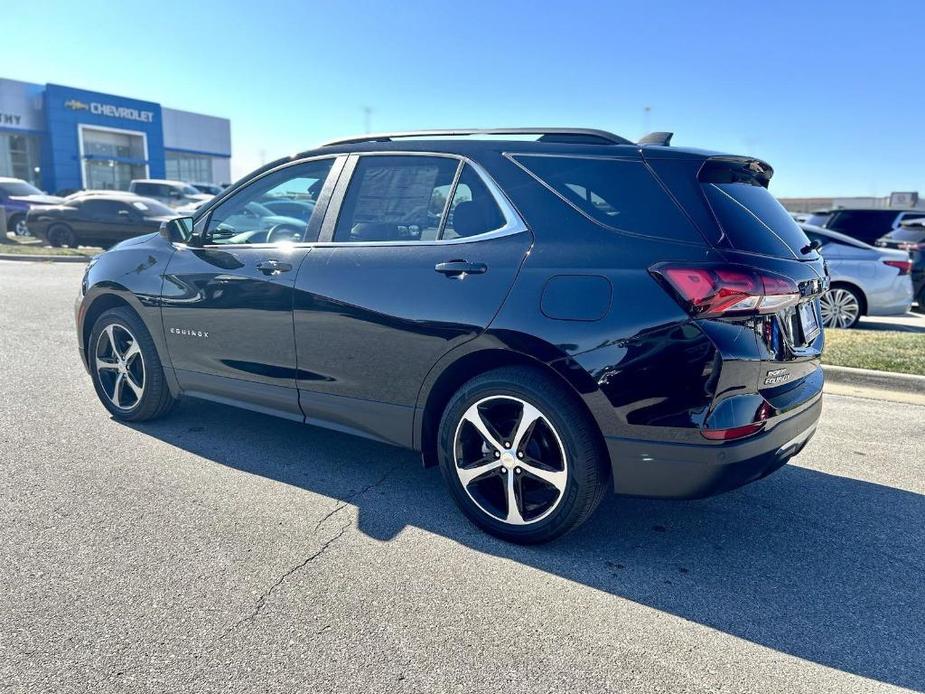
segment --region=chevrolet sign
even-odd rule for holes
[[[71,110],[89,110],[92,114],[105,116],[109,117],[149,123],[153,122],[155,112],[127,107],[117,106],[95,102],[85,103],[72,98],[65,102],[65,107]]]

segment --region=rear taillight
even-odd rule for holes
[[[800,292],[796,283],[790,279],[743,266],[727,265],[682,265],[665,263],[654,266],[650,271],[665,282],[673,289],[682,305],[695,317],[708,318],[729,315],[771,313],[796,304],[800,298]]]
[[[883,260],[882,262],[886,265],[899,269],[899,275],[907,275],[911,272],[912,266],[912,260]]]
[[[728,441],[747,437],[757,433],[764,427],[765,422],[761,421],[737,427],[722,429],[701,429],[702,437],[712,440]]]

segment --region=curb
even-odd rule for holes
[[[917,395],[925,396],[925,376],[906,374],[839,366],[823,365],[826,383],[870,389],[895,391]]]
[[[91,256],[65,255],[42,255],[20,254],[6,254],[0,253],[0,260],[19,261],[50,262],[77,263],[85,263],[91,261]]]

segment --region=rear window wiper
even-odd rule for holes
[[[813,251],[818,250],[822,246],[821,242],[817,239],[812,241],[800,249],[801,253],[805,255]]]

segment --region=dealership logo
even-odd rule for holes
[[[96,102],[87,103],[76,99],[69,99],[64,104],[65,108],[76,111],[88,111],[95,115],[101,115],[109,117],[142,122],[149,123],[153,122],[154,116],[154,111],[142,110],[134,108],[117,106]]]
[[[17,114],[11,113],[0,112],[0,125],[14,125],[18,126],[21,122],[21,115]]]

